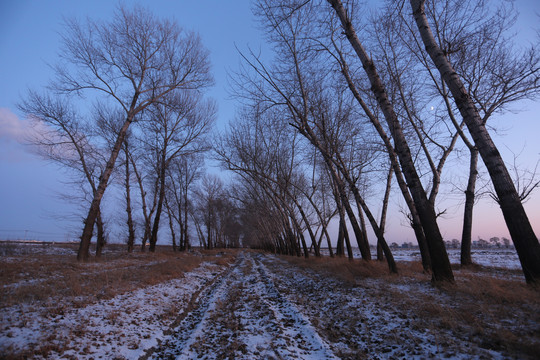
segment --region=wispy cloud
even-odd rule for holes
[[[35,123],[28,119],[21,119],[8,108],[0,108],[0,144],[1,148],[0,155],[0,160],[11,162],[31,161],[37,159],[29,154],[36,155],[37,151],[36,147],[30,143],[32,143],[31,139],[37,134],[45,133],[47,129],[45,125],[35,121]]]
[[[0,108],[0,141],[8,141],[23,142],[25,137],[30,130],[30,125],[28,121],[22,120],[8,108]]]
[[[16,142],[25,145],[33,143],[35,138],[42,137],[51,132],[50,128],[40,120],[36,119],[33,120],[29,118],[21,119],[8,108],[0,108],[0,141],[5,142]]]

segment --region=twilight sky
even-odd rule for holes
[[[62,170],[31,153],[26,145],[22,144],[27,124],[16,106],[28,88],[41,89],[53,75],[47,65],[56,63],[63,17],[109,19],[116,6],[116,2],[108,0],[78,1],[70,0],[0,0],[0,239],[19,237],[37,238],[41,240],[74,240],[78,237],[81,221],[72,205],[68,205],[58,197],[65,186],[62,182],[66,175]],[[199,32],[204,44],[210,51],[216,85],[209,93],[219,104],[218,125],[226,124],[234,116],[235,104],[227,95],[227,70],[236,70],[240,61],[234,44],[244,50],[248,45],[256,49],[262,46],[262,36],[252,15],[249,0],[201,0],[197,1],[179,0],[137,1],[158,16],[173,18],[184,28]],[[493,136],[506,161],[512,164],[513,153],[520,154],[518,162],[523,168],[533,169],[540,157],[540,103],[528,101],[514,105],[515,112],[492,118],[491,123],[503,131]],[[475,208],[475,223],[473,229],[473,239],[478,237],[509,236],[499,209],[489,197],[484,197]],[[539,28],[540,2],[533,0],[516,0],[516,6],[520,12],[519,22],[516,30],[519,40],[526,43],[533,40],[535,26]],[[387,237],[390,242],[414,241],[414,236],[399,211],[401,197],[396,195],[392,201],[392,211],[389,215]],[[462,213],[461,200],[450,197],[443,203],[447,211],[440,224],[445,239],[460,238]],[[536,234],[540,233],[540,188],[525,205]]]

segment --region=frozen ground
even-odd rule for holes
[[[200,267],[189,273],[183,278],[144,288],[117,296],[112,299],[97,302],[87,306],[76,308],[64,308],[62,304],[58,304],[58,311],[46,312],[30,304],[17,305],[3,309],[0,315],[0,355],[4,352],[14,353],[49,343],[52,349],[61,348],[63,353],[50,352],[49,358],[78,359],[137,359],[149,348],[156,345],[183,310],[181,305],[179,315],[176,311],[178,304],[187,305],[203,287],[209,286],[224,268],[204,262]]]
[[[65,308],[49,314],[30,304],[2,307],[0,315],[0,355],[47,344],[52,348],[47,357],[51,359],[351,359],[489,359],[528,358],[528,354],[491,346],[468,324],[441,326],[437,324],[439,313],[454,310],[454,299],[444,295],[427,281],[404,279],[389,282],[379,278],[364,279],[354,284],[348,284],[323,272],[302,268],[275,256],[251,252],[239,252],[231,266],[203,263],[182,278],[143,288],[85,306]],[[528,318],[515,309],[504,319],[499,319],[509,331],[519,335],[530,334],[533,341],[539,342],[538,306],[531,311],[536,315]],[[415,316],[414,309],[426,307],[426,300],[433,302],[434,322]]]
[[[484,266],[512,269],[522,269],[515,248],[478,248],[472,249],[471,255],[474,263]],[[392,248],[392,253],[396,261],[421,261],[420,251],[416,248],[406,249],[408,248]],[[449,248],[447,251],[451,263],[456,265],[460,264],[460,249]],[[353,254],[354,258],[360,258],[361,256],[357,248],[353,248]],[[321,249],[321,253],[327,255],[330,253],[325,249]],[[376,257],[375,249],[372,248],[372,258]]]

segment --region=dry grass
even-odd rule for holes
[[[75,245],[47,245],[48,249],[32,246],[5,244],[0,243],[0,285],[2,289],[0,293],[0,312],[13,311],[13,304],[21,314],[16,320],[19,327],[24,327],[27,320],[25,315],[26,311],[36,311],[39,316],[50,319],[65,315],[75,308],[86,306],[103,299],[108,299],[121,294],[182,277],[204,262],[225,265],[234,262],[235,251],[212,251],[196,250],[186,253],[173,252],[169,247],[158,247],[156,253],[147,253],[135,252],[127,255],[123,246],[108,246],[105,254],[99,259],[93,258],[87,263],[78,263],[75,257]],[[65,349],[61,347],[65,338],[54,342],[56,334],[51,332],[50,340],[22,351],[4,348],[5,353],[0,352],[0,359],[19,359],[46,356],[52,352],[62,353]],[[118,326],[123,326],[120,313],[113,311],[107,314],[106,322]],[[177,314],[178,307],[185,305],[176,303],[162,316],[174,318]],[[82,325],[79,330],[76,325],[67,338],[82,336],[85,330]],[[58,251],[59,247],[68,248],[73,251]],[[51,251],[58,254],[49,255]]]
[[[67,301],[75,306],[82,306],[97,300],[112,298],[119,294],[180,277],[206,261],[222,264],[231,262],[234,256],[233,252],[199,251],[188,253],[177,253],[159,247],[155,253],[136,253],[128,254],[123,251],[115,251],[104,254],[99,260],[95,258],[85,263],[77,262],[74,255],[41,255],[35,256],[31,254],[15,255],[0,258],[0,286],[4,289],[0,294],[0,308],[23,303],[50,305],[50,310],[56,313],[63,312],[58,300]]]
[[[455,268],[456,284],[432,286],[430,282],[431,275],[423,273],[420,262],[398,262],[400,275],[390,275],[386,263],[325,257],[308,259],[285,256],[280,257],[294,266],[290,271],[314,271],[322,275],[322,279],[329,277],[336,279],[342,287],[363,287],[369,295],[370,300],[388,311],[409,315],[414,328],[427,329],[431,333],[440,335],[442,342],[454,338],[476,343],[485,348],[499,350],[524,358],[535,358],[540,352],[540,290],[527,286],[517,271],[496,269],[477,266],[464,269]],[[126,254],[123,248],[104,254],[103,258],[84,263],[78,263],[73,255],[36,255],[32,252],[16,253],[15,248],[0,247],[0,311],[14,304],[29,304],[52,316],[67,312],[71,307],[83,306],[101,299],[107,299],[119,294],[180,277],[205,261],[224,265],[233,261],[236,254],[234,250],[197,251],[190,253],[175,253],[166,247],[158,248],[157,253],[140,253]],[[234,298],[242,295],[242,288],[231,292],[229,302],[235,303]],[[351,328],[363,320],[350,317]],[[232,331],[238,326],[234,321],[225,325]],[[241,351],[240,346],[230,351]],[[45,354],[51,349],[43,348]]]
[[[389,273],[387,264],[384,262],[373,261],[369,262],[357,259],[353,260],[343,257],[323,257],[317,258],[315,257],[306,259],[303,257],[295,257],[287,256],[282,258],[294,265],[301,268],[306,268],[330,274],[335,277],[352,285],[356,284],[359,279],[366,278],[394,278],[396,276]]]
[[[333,258],[307,259],[295,257],[281,257],[301,269],[309,269],[342,280],[346,286],[357,286],[367,288],[373,300],[390,310],[410,314],[414,319],[413,327],[426,328],[432,333],[450,334],[454,337],[467,341],[478,343],[481,347],[532,358],[540,354],[540,289],[527,285],[517,271],[476,266],[463,269],[456,267],[455,271],[456,283],[452,284],[432,285],[430,281],[431,276],[423,272],[420,262],[398,262],[400,275],[396,276],[389,273],[386,263],[357,260],[351,261],[345,258]],[[378,285],[373,287],[373,280]]]

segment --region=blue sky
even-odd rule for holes
[[[25,122],[15,105],[28,88],[42,88],[52,75],[48,65],[56,63],[63,17],[106,19],[111,17],[117,2],[102,0],[85,1],[63,0],[0,0],[0,239],[10,236],[28,236],[26,229],[32,236],[47,240],[75,239],[78,235],[80,220],[67,227],[68,214],[76,212],[56,196],[63,191],[62,179],[66,176],[63,171],[32,154],[18,141],[24,133]],[[151,9],[157,16],[172,17],[183,27],[199,32],[203,42],[210,51],[216,85],[209,93],[219,104],[218,126],[225,124],[234,116],[235,102],[227,98],[227,71],[238,68],[239,58],[235,45],[244,50],[249,45],[256,49],[263,46],[262,36],[252,15],[249,0],[202,0],[198,1],[176,0],[141,1],[139,3]],[[507,160],[512,161],[512,153],[522,152],[520,162],[526,167],[533,167],[540,157],[538,137],[540,133],[540,105],[529,101],[516,106],[521,112],[508,114],[493,120],[504,131],[494,139]],[[486,198],[478,206],[473,237],[508,236],[498,206]],[[539,22],[540,2],[531,0],[520,0],[515,3],[521,13],[517,31],[520,39],[526,42],[534,35],[533,26]],[[445,238],[460,238],[461,220],[461,207],[457,203],[449,203],[447,217],[440,222]],[[414,241],[414,235],[402,224],[404,219],[400,216],[389,219],[388,241]],[[540,190],[526,205],[529,215],[536,231],[540,233]],[[398,208],[401,200],[397,198],[392,201],[394,210]]]
[[[37,89],[47,84],[52,75],[48,65],[56,62],[59,48],[63,17],[103,19],[111,18],[118,2],[105,0],[81,1],[65,0],[37,1],[25,0],[9,1],[1,0],[0,8],[0,239],[10,235],[25,236],[25,231],[44,239],[75,237],[78,230],[77,222],[72,222],[76,226],[66,226],[67,214],[77,212],[56,196],[64,189],[62,182],[65,172],[28,152],[28,148],[18,142],[23,135],[25,123],[16,105],[29,87]],[[239,60],[235,44],[242,49],[249,45],[257,49],[261,46],[261,36],[251,12],[250,0],[218,1],[169,1],[139,1],[138,3],[151,9],[156,16],[176,19],[183,28],[199,32],[203,43],[211,52],[212,71],[217,84],[208,92],[219,104],[219,125],[226,124],[234,115],[235,108],[234,101],[230,100],[227,91],[227,70],[238,68]]]

